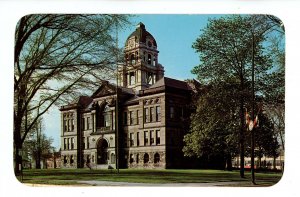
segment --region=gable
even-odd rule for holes
[[[92,98],[96,98],[106,96],[115,94],[115,91],[116,87],[112,85],[107,83],[103,83],[98,89],[99,90],[96,90],[92,96]]]

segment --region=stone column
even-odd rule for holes
[[[92,118],[91,122],[92,120],[92,131],[93,133],[97,130],[95,129],[96,127],[96,114],[95,116],[96,112],[94,109],[91,114],[92,115],[91,120]]]

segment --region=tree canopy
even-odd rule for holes
[[[112,70],[116,66],[118,50],[116,43],[116,31],[124,27],[129,23],[127,15],[66,15],[36,14],[23,16],[17,24],[15,34],[15,50],[14,67],[15,71],[14,82],[14,142],[16,158],[18,158],[18,151],[22,146],[27,134],[33,127],[35,123],[52,105],[66,103],[78,96],[78,94],[89,90],[93,90],[104,80],[111,79],[114,75]],[[31,114],[31,121],[26,120],[27,114]]]
[[[282,78],[282,72],[279,71],[276,60],[272,56],[266,49],[268,41],[268,37],[274,29],[279,29],[277,21],[276,23],[267,16],[263,15],[232,15],[210,20],[206,28],[202,29],[200,35],[193,44],[193,48],[199,53],[200,64],[193,69],[192,72],[204,86],[208,87],[208,91],[199,94],[199,100],[196,106],[197,110],[192,116],[190,133],[185,136],[186,145],[184,149],[186,155],[200,155],[206,153],[205,150],[210,154],[223,152],[224,155],[234,155],[238,152],[240,154],[241,168],[241,176],[244,177],[244,161],[246,140],[245,110],[250,111],[252,104],[252,92],[251,79],[252,67],[254,64],[255,82],[254,90],[255,94],[255,109],[254,113],[258,113],[258,107],[262,101],[266,101],[270,97],[269,90],[276,84],[281,95],[285,85],[279,82]],[[268,124],[267,118],[261,123]],[[273,130],[269,124],[269,127],[263,127]],[[280,75],[280,79],[273,76]],[[236,151],[238,146],[240,151]],[[280,70],[284,72],[284,68]]]

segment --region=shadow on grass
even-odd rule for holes
[[[77,185],[77,181],[86,181],[90,180],[97,181],[110,181],[119,182],[142,183],[202,183],[225,182],[240,182],[242,186],[250,182],[250,173],[246,173],[246,178],[240,178],[239,171],[206,170],[140,170],[122,169],[118,175],[116,171],[104,170],[75,169],[50,169],[36,170],[32,170],[24,170],[23,183],[49,184],[60,185]],[[280,179],[282,175],[281,173],[257,173],[256,176],[258,185],[269,186],[276,184]]]

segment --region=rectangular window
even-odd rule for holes
[[[64,120],[64,132],[68,132],[68,124],[67,120]]]
[[[81,125],[82,125],[81,128],[83,130],[85,130],[85,118],[82,118]]]
[[[87,137],[87,149],[91,148],[90,147],[89,138],[91,137]]]
[[[72,123],[71,127],[71,131],[74,131],[74,127],[75,123],[74,125],[74,119],[71,119],[71,125]]]
[[[85,149],[85,137],[83,137],[82,142],[82,149]]]
[[[68,122],[67,125],[67,132],[71,131],[71,120],[69,119],[66,121]]]
[[[170,109],[170,118],[173,119],[175,118],[175,111],[173,106],[171,106]]]
[[[145,121],[146,123],[149,122],[149,109],[147,108],[143,109],[145,110]]]
[[[137,146],[141,145],[140,144],[139,137],[139,132],[137,132]]]
[[[144,134],[144,146],[147,146],[149,142],[149,140],[148,131],[145,131]]]
[[[139,124],[139,110],[137,110],[136,113],[136,124]]]
[[[64,150],[68,149],[67,148],[67,138],[64,138]]]
[[[154,120],[155,115],[154,112],[154,107],[150,107],[150,122],[153,122]]]
[[[156,121],[161,121],[161,110],[160,106],[156,106]]]
[[[130,146],[134,146],[134,133],[130,133],[130,137],[129,135],[130,139]]]
[[[132,125],[133,125],[134,122],[133,111],[130,111],[129,114],[129,124]]]
[[[90,117],[87,117],[87,124],[86,129],[89,130],[90,128]]]
[[[67,143],[67,149],[69,150],[70,149],[71,139],[70,138],[66,139],[68,140]]]
[[[153,145],[154,143],[154,130],[150,130],[150,145]]]
[[[123,117],[123,124],[126,125],[127,125],[127,112],[124,112]]]
[[[71,138],[71,150],[75,149],[74,148],[75,141],[74,138]]]
[[[112,117],[111,115],[112,121],[111,120],[112,123],[112,130],[115,130],[115,113],[116,112],[112,111]]]
[[[160,143],[160,130],[156,130],[156,145],[159,145]]]
[[[180,117],[183,118],[184,116],[184,112],[183,107],[179,107],[179,109]]]
[[[107,112],[104,116],[104,127],[109,127],[110,125],[110,120],[111,122],[110,118],[110,114],[108,113]]]

